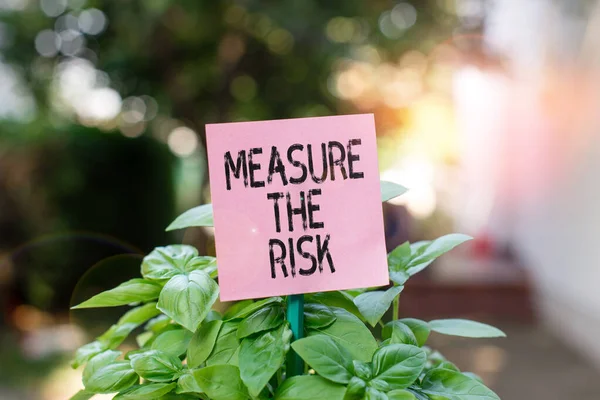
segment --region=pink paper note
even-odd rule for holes
[[[216,248],[222,301],[387,285],[388,279],[374,121],[372,114],[341,116],[218,124],[211,124],[206,126],[211,192],[214,214]]]

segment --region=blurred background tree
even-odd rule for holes
[[[45,310],[65,310],[76,282],[88,268],[108,256],[125,252],[142,253],[168,240],[162,229],[177,212],[202,202],[206,184],[203,128],[205,123],[328,115],[378,109],[377,102],[360,106],[350,101],[354,78],[336,77],[336,72],[351,64],[396,63],[400,56],[412,49],[426,55],[451,33],[456,18],[437,1],[402,2],[388,1],[254,1],[136,0],[118,1],[52,0],[28,1],[4,0],[0,5],[0,40],[5,99],[0,107],[0,168],[5,171],[0,188],[4,205],[0,219],[0,246],[11,259],[4,267],[16,275],[16,290],[11,290],[9,306],[27,302]],[[401,113],[381,113],[383,128],[401,125]],[[193,238],[202,247],[202,231]]]

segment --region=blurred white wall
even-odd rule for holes
[[[461,222],[467,221],[470,232],[491,231],[495,237],[512,244],[531,272],[542,317],[566,342],[600,365],[600,201],[600,62],[600,7],[595,2],[566,2],[542,0],[515,1],[497,0],[489,10],[485,40],[490,50],[505,57],[508,61],[505,73],[468,68],[456,76],[455,87],[458,118],[463,140],[463,166],[465,170],[465,189],[474,188],[467,204],[483,203],[485,207],[466,208]],[[473,211],[483,213],[487,218],[469,216]]]

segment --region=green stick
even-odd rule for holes
[[[297,340],[303,338],[304,328],[304,295],[300,294],[301,295],[290,295],[287,299],[287,320],[289,321],[293,335],[293,340]],[[304,364],[302,359],[290,347],[287,360],[287,377],[302,375],[304,371]]]

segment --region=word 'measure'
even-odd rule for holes
[[[289,184],[296,185],[305,183],[309,176],[313,183],[320,184],[328,179],[335,181],[337,170],[341,179],[359,179],[364,177],[364,173],[356,171],[354,163],[359,161],[360,157],[356,153],[354,147],[361,144],[361,139],[352,139],[345,145],[337,141],[330,141],[326,143],[321,143],[320,149],[316,149],[310,144],[305,145],[296,143],[285,149],[283,158],[279,148],[272,146],[269,150],[268,166],[260,159],[264,152],[262,147],[251,148],[247,150],[240,150],[234,158],[229,150],[224,155],[224,161],[227,191],[232,189],[232,176],[237,179],[243,178],[244,187],[260,188],[273,182],[273,178],[276,174],[284,186]],[[307,163],[303,162],[299,156],[302,152],[306,153]],[[296,170],[290,172],[290,167]]]
[[[364,173],[356,165],[360,160],[356,147],[362,144],[360,139],[350,139],[345,145],[337,141],[323,142],[318,146],[296,143],[284,149],[272,145],[268,151],[268,159],[262,147],[255,147],[238,151],[235,158],[230,151],[224,152],[224,163],[227,191],[232,190],[234,179],[240,181],[244,188],[262,188],[273,183],[276,178],[282,186],[310,183],[319,184],[329,181],[364,178]],[[323,195],[319,187],[300,191],[292,200],[292,193],[279,191],[266,193],[266,200],[272,201],[275,232],[280,233],[284,230],[291,233],[300,229],[307,233],[298,237],[270,238],[268,244],[271,278],[276,279],[280,268],[283,277],[310,276],[316,272],[323,273],[325,265],[332,274],[336,272],[334,260],[330,250],[331,234],[324,232],[325,222],[319,220],[315,214],[321,209],[315,197]],[[298,259],[308,261],[307,265],[297,267]],[[299,221],[299,229],[295,223]],[[315,231],[319,233],[308,234]]]

